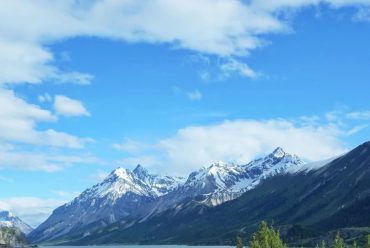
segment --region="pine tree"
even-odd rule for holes
[[[286,248],[286,246],[282,241],[280,237],[280,233],[278,229],[277,231],[273,226],[269,227],[265,221],[262,221],[259,226],[259,229],[253,234],[252,239],[249,243],[249,247],[252,248]]]
[[[338,232],[337,232],[334,242],[334,246],[332,247],[337,248],[343,248],[345,247],[343,239],[340,237],[340,233]]]
[[[241,237],[239,236],[237,236],[236,240],[237,242],[236,247],[239,248],[243,248],[243,242]]]
[[[326,244],[324,240],[322,240],[320,248],[326,248]]]

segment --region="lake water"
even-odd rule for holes
[[[118,247],[127,248],[214,248],[234,248],[234,246],[196,246],[178,245],[98,245],[100,246],[95,246],[93,247],[104,248],[120,248]],[[86,248],[86,246],[40,246],[38,247],[45,248]]]

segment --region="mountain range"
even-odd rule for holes
[[[236,234],[248,239],[261,220],[272,222],[281,229],[282,234],[287,241],[301,245],[313,245],[317,240],[339,229],[346,230],[350,238],[364,232],[369,232],[370,220],[367,213],[370,205],[370,141],[341,156],[316,163],[306,164],[296,156],[288,154],[280,148],[275,149],[271,154],[243,165],[226,164],[221,162],[216,163],[189,174],[188,179],[153,175],[141,166],[132,171],[120,168],[116,169],[102,182],[85,191],[71,202],[56,209],[46,221],[27,236],[30,240],[37,243],[70,244],[105,244],[109,243],[146,244],[234,244]]]
[[[229,165],[222,162],[215,163],[192,173],[187,178],[153,175],[139,164],[133,171],[122,168],[118,168],[111,172],[104,181],[86,190],[72,201],[54,210],[51,216],[27,237],[34,242],[46,242],[60,240],[68,240],[72,236],[84,237],[95,231],[100,230],[119,221],[126,221],[128,225],[136,221],[142,222],[167,210],[195,201],[203,206],[210,207],[216,206],[239,197],[244,193],[259,184],[261,180],[287,171],[293,168],[301,167],[305,164],[297,156],[288,154],[281,148],[277,148],[271,154],[244,165]]]

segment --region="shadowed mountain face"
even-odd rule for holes
[[[150,174],[145,169],[138,165],[135,170],[131,171],[122,168],[118,168],[111,173],[102,183],[97,184],[86,190],[80,195],[72,201],[54,210],[51,216],[35,230],[28,235],[28,238],[34,242],[38,242],[46,240],[50,240],[72,233],[83,230],[87,233],[92,230],[99,229],[125,217],[129,216],[142,206],[151,202],[160,196],[166,194],[178,185],[182,179],[166,176],[162,177]]]
[[[233,244],[236,233],[247,238],[254,231],[261,220],[273,221],[276,225],[283,228],[298,225],[316,232],[326,232],[344,227],[357,227],[370,226],[370,218],[369,214],[370,206],[370,142],[367,142],[324,166],[315,170],[300,170],[290,173],[280,174],[266,179],[253,189],[246,192],[239,198],[211,208],[194,201],[183,202],[176,207],[168,209],[142,222],[133,222],[128,225],[124,222],[117,223],[87,237],[73,242],[80,244],[100,244],[108,242],[114,243],[175,244],[183,243],[190,244]]]
[[[116,169],[102,182],[85,191],[71,202],[56,209],[50,217],[27,237],[35,243],[48,241],[58,242],[90,236],[94,231],[102,229],[114,223],[123,223],[126,227],[139,222],[143,222],[163,213],[169,209],[173,209],[191,212],[195,208],[205,209],[212,206],[216,206],[239,197],[245,192],[255,187],[264,179],[292,170],[299,170],[304,164],[298,157],[284,152],[280,147],[264,158],[255,160],[245,165],[228,165],[221,162],[213,164],[207,168],[203,168],[190,174],[187,180],[165,176],[152,175],[140,165],[133,171],[121,168]]]

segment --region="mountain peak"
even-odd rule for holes
[[[145,168],[140,164],[139,163],[133,171],[134,174],[138,175],[145,174],[149,174],[148,170]]]
[[[113,175],[120,178],[126,178],[128,173],[128,170],[121,167],[119,167],[117,168],[111,172],[110,176],[109,177],[113,176]]]
[[[139,170],[145,170],[145,168],[140,164],[139,164],[135,167],[134,171]]]
[[[3,211],[0,210],[0,218],[8,218],[13,217],[13,214],[10,212],[5,210]]]
[[[226,166],[226,163],[220,160],[220,161],[212,163],[210,167],[221,167]]]
[[[27,234],[31,232],[32,230],[33,229],[17,217],[15,216],[10,212],[5,210],[3,211],[0,210],[0,227],[4,227],[2,226],[9,227],[13,227],[17,228],[22,232],[25,234]]]
[[[149,181],[154,180],[154,178],[152,178],[156,176],[150,174],[149,171],[140,164],[139,163],[133,171],[133,174],[139,178],[139,179],[144,181],[150,184]]]
[[[286,153],[281,147],[277,147],[271,154],[272,155],[275,157],[280,157],[278,158],[283,157],[287,154]]]

